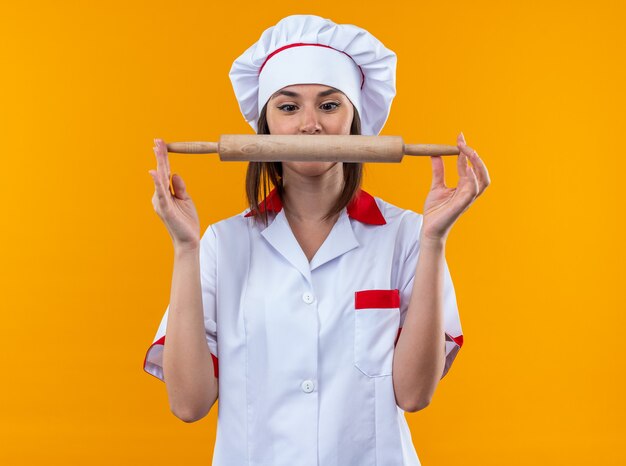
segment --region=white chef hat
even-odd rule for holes
[[[258,118],[263,107],[275,92],[287,86],[297,84],[322,84],[339,89],[348,97],[360,115],[362,135],[378,135],[387,120],[392,102],[395,95],[396,54],[387,48],[368,31],[350,24],[337,24],[327,19],[312,15],[293,15],[285,18],[263,32],[260,39],[235,60],[229,74],[242,114],[256,132]]]

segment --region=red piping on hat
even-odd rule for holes
[[[265,65],[269,59],[278,53],[282,51],[293,47],[304,46],[315,46],[329,48],[336,51],[343,53],[351,59],[359,69],[362,77],[361,88],[362,90],[364,83],[365,77],[362,69],[349,54],[345,52],[323,44],[303,43],[294,43],[282,47],[276,50],[268,55],[263,63],[260,68],[258,74],[260,74]]]

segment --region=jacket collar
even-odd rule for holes
[[[355,197],[347,207],[347,215],[351,218],[366,224],[375,225],[384,225],[386,222],[374,198],[368,193],[360,189]],[[258,204],[257,209],[247,213],[244,217],[249,217],[257,214],[257,212],[263,213],[265,211],[277,213],[282,210],[282,203],[275,187],[265,199]]]

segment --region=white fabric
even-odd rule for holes
[[[240,109],[246,120],[257,133],[258,114],[267,101],[269,89],[274,88],[273,92],[288,85],[309,83],[313,82],[339,88],[357,106],[361,119],[362,135],[378,135],[388,118],[392,101],[395,95],[396,71],[397,56],[365,29],[349,24],[337,24],[327,19],[312,15],[293,15],[285,18],[263,32],[259,40],[234,61],[229,74]],[[325,45],[333,48],[337,55],[347,54],[356,66],[350,72],[350,76],[357,70],[364,75],[363,86],[358,91],[354,89],[352,77],[330,76],[333,71],[338,75],[345,73],[346,66],[336,69],[329,67],[329,49],[324,53],[312,50],[324,47],[302,46],[285,49],[268,58],[272,54],[283,47],[301,43]],[[279,73],[272,73],[273,60],[281,60],[286,52],[290,58],[299,53],[305,54],[302,60],[295,61],[291,67],[278,66]],[[260,68],[264,82],[262,96],[259,91]],[[308,58],[305,71],[298,67]]]
[[[374,198],[387,223],[383,225],[369,225],[349,217],[344,209],[329,235],[310,263],[297,242],[282,211],[271,214],[269,227],[260,226],[253,217],[246,218],[243,213],[209,226],[201,240],[200,256],[202,292],[207,343],[219,361],[218,424],[213,466],[362,466],[375,465],[416,466],[420,464],[403,411],[396,405],[391,372],[395,338],[406,317],[419,251],[419,236],[423,216]],[[399,290],[399,308],[355,310],[355,292],[365,290]],[[444,277],[444,322],[447,337],[462,335],[454,288],[446,262]],[[162,379],[162,359],[158,344],[154,344],[147,353],[145,370]],[[446,345],[446,373],[457,353],[459,345]],[[155,343],[165,335],[166,312],[154,339]]]
[[[361,90],[362,76],[359,68],[350,57],[343,53],[330,48],[308,45],[310,46],[297,46],[283,50],[270,58],[266,63],[259,75],[259,86],[258,113],[259,115],[264,105],[275,92],[294,83],[305,84],[323,84],[341,90],[356,108],[360,116],[363,112],[361,104]]]

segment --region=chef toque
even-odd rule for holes
[[[327,19],[312,15],[293,15],[285,18],[263,32],[259,40],[234,61],[229,74],[240,109],[247,122],[258,132],[257,122],[262,109],[272,95],[284,87],[296,84],[320,84],[336,88],[347,96],[360,114],[362,135],[378,135],[387,120],[395,92],[396,54],[387,48],[368,31],[350,24],[337,24]]]

